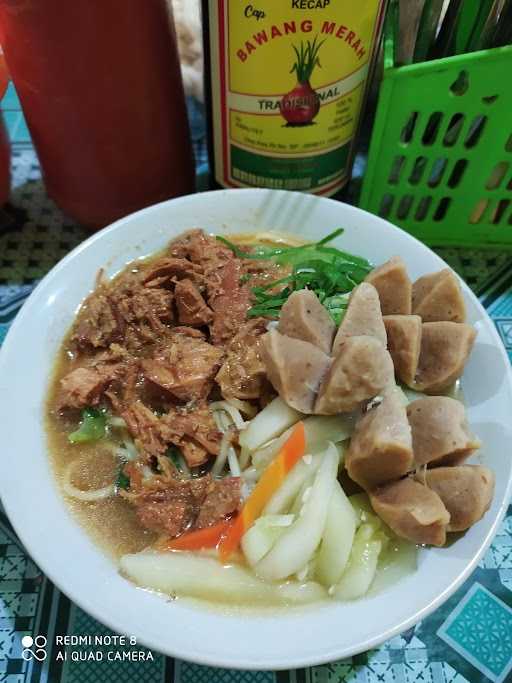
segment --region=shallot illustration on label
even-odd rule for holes
[[[287,126],[306,126],[312,124],[320,109],[320,97],[310,84],[310,80],[316,66],[321,67],[319,56],[320,49],[325,41],[318,42],[318,35],[311,41],[301,41],[300,46],[292,45],[296,58],[290,71],[296,74],[297,80],[295,87],[282,98],[279,107]]]

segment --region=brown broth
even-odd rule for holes
[[[139,551],[154,541],[154,534],[143,529],[137,521],[133,507],[126,501],[118,496],[103,501],[93,502],[84,502],[68,497],[62,487],[64,470],[72,462],[77,464],[73,471],[73,484],[83,490],[100,488],[116,480],[118,468],[118,463],[103,442],[88,444],[74,445],[69,442],[68,435],[77,426],[55,415],[54,410],[56,402],[59,380],[69,371],[72,364],[65,351],[67,343],[66,338],[55,365],[47,407],[46,428],[50,461],[55,476],[63,497],[70,511],[103,550],[116,559],[126,553]]]
[[[60,380],[76,366],[76,358],[70,348],[71,328],[63,341],[56,358],[50,382],[46,410],[46,428],[50,463],[63,497],[70,511],[98,545],[107,553],[117,559],[124,554],[141,550],[154,542],[156,535],[140,526],[137,520],[133,506],[119,496],[97,502],[85,502],[69,497],[63,489],[63,478],[65,469],[72,462],[80,462],[73,470],[73,484],[83,490],[100,488],[116,481],[119,465],[104,441],[99,443],[74,445],[69,442],[68,434],[78,427],[76,421],[66,420],[56,412]],[[233,241],[242,244],[253,244],[258,243],[270,245],[284,244],[297,245],[305,242],[292,237],[276,235],[273,242],[269,233],[259,235],[256,233],[230,236]],[[112,279],[113,283],[149,265],[163,255],[163,250],[144,259],[140,259],[130,263]]]

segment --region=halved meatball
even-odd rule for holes
[[[350,296],[348,307],[339,328],[334,341],[332,352],[335,355],[343,341],[349,337],[366,335],[374,338],[380,342],[385,349],[387,342],[387,338],[382,316],[378,292],[373,285],[363,282],[354,289]]]
[[[380,518],[399,536],[418,544],[441,546],[445,545],[447,528],[450,522],[450,515],[438,494],[414,479],[409,477],[379,488],[369,494],[371,505]]]
[[[268,378],[276,390],[287,404],[293,408],[303,413],[312,413],[318,390],[331,362],[330,357],[311,343],[283,335],[276,330],[272,330],[263,336],[260,349],[262,359],[265,365]]]
[[[421,277],[412,285],[412,313],[420,316],[424,322],[452,321],[461,323],[466,321],[466,313],[464,301],[458,278],[450,269],[444,269],[438,272]]]
[[[391,357],[380,341],[370,336],[355,336],[344,339],[337,349],[336,356],[320,389],[315,406],[315,413],[327,415],[353,411],[365,401],[370,399],[383,392],[385,388],[394,383],[394,371]]]
[[[304,289],[291,294],[281,310],[278,331],[284,335],[312,343],[328,355],[331,350],[335,328],[334,322],[314,292]]]
[[[378,291],[382,313],[384,315],[406,315],[411,314],[412,284],[407,272],[405,264],[400,256],[394,256],[388,261],[375,269],[366,277],[365,281],[373,285]]]
[[[382,401],[379,405],[368,412],[358,421],[345,458],[345,464],[350,478],[366,490],[372,489],[384,483],[400,478],[413,469],[414,465],[411,430],[407,418],[406,408],[397,389],[393,388],[386,392]]]
[[[476,336],[476,330],[468,324],[449,322],[435,322],[431,323],[422,323],[421,344],[415,383],[415,388],[426,393],[433,394],[441,393],[447,389],[463,374],[464,368],[472,349]]]
[[[455,467],[440,467],[426,471],[426,484],[439,495],[450,514],[450,523],[446,529],[450,532],[464,531],[481,519],[490,506],[493,497],[495,480],[494,473],[486,467],[478,465],[464,465]]]
[[[480,442],[470,431],[464,406],[461,402],[445,396],[421,398],[407,405],[407,414],[412,433],[414,457],[417,467],[425,464],[448,465],[459,464],[480,447]]]
[[[390,315],[383,318],[387,334],[389,352],[393,360],[396,375],[401,381],[413,388],[417,371],[420,353],[422,333],[422,326],[421,317],[414,315]]]

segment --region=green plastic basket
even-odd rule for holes
[[[394,68],[392,36],[386,35],[384,50],[385,69],[360,202],[360,206],[391,221],[430,245],[485,246],[512,249],[512,46],[477,52],[398,68]]]

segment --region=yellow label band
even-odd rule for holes
[[[322,194],[335,194],[348,179],[354,140],[365,95],[372,56],[381,29],[384,0],[360,0],[356,3],[346,0],[256,0],[247,3],[236,0],[214,0],[209,3],[209,17],[214,165],[215,178],[221,185],[239,187],[259,186],[282,189],[302,190]]]

